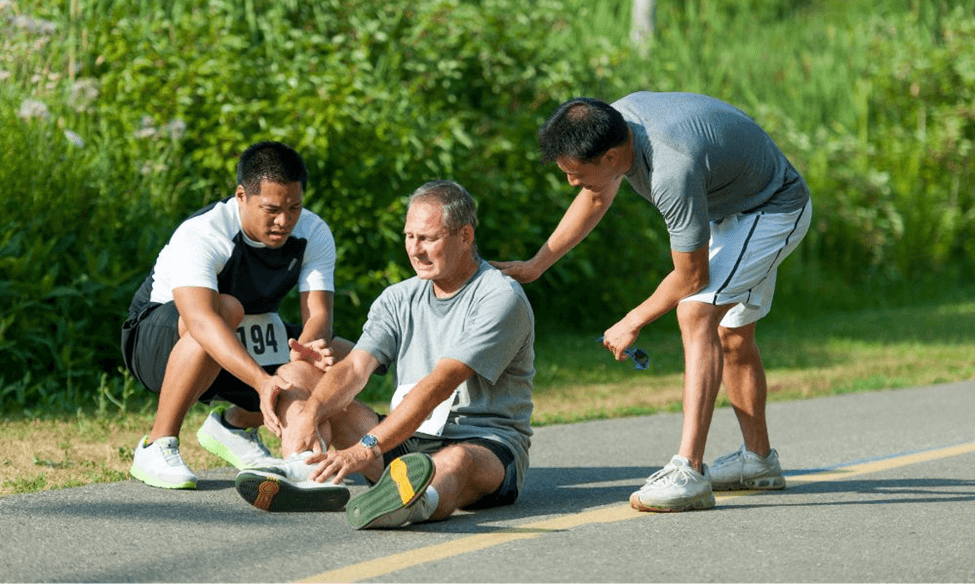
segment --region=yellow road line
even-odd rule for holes
[[[822,482],[831,480],[844,479],[864,474],[872,473],[934,460],[975,452],[975,443],[970,443],[888,458],[846,466],[837,469],[786,478],[788,482]]]
[[[514,541],[535,538],[548,533],[567,530],[583,525],[616,522],[655,514],[635,511],[626,504],[567,515],[501,530],[495,533],[474,535],[457,539],[446,543],[429,546],[354,564],[306,578],[297,582],[356,582],[384,575],[414,566],[464,554]],[[975,442],[874,461],[855,464],[837,469],[787,477],[789,483],[809,483],[851,478],[857,476],[954,456],[975,452]],[[715,498],[719,501],[756,493],[761,491],[736,491],[723,494]]]

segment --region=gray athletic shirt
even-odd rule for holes
[[[432,282],[415,277],[387,288],[372,305],[356,348],[372,354],[385,369],[395,364],[395,387],[416,383],[431,373],[439,359],[452,358],[472,368],[476,373],[458,388],[441,436],[448,438],[483,438],[503,443],[513,452],[517,466],[519,490],[528,471],[534,370],[534,315],[529,302],[520,284],[482,260],[477,272],[463,288],[449,298],[437,298],[432,289]]]
[[[801,176],[761,127],[742,111],[715,98],[689,93],[636,92],[611,104],[621,113],[632,131],[634,142],[634,165],[625,176],[635,192],[647,199],[662,213],[670,235],[671,247],[674,251],[689,252],[708,245],[710,237],[710,221],[745,212],[785,213],[801,209],[809,199],[808,187]]]

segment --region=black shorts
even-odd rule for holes
[[[123,359],[129,372],[152,393],[158,394],[161,389],[169,356],[179,339],[178,324],[179,314],[173,301],[148,309],[137,321],[127,320],[122,329],[122,345]],[[260,399],[256,390],[225,370],[221,370],[210,388],[198,400],[208,404],[215,400],[224,400],[251,412],[260,411]],[[301,327],[285,322],[289,337],[296,338],[300,337]],[[279,365],[262,367],[272,375]]]
[[[394,460],[399,457],[412,452],[421,452],[431,455],[453,444],[470,444],[484,447],[491,451],[502,464],[505,470],[505,475],[501,485],[495,492],[484,496],[463,509],[470,510],[485,509],[513,504],[517,499],[519,494],[517,486],[517,469],[513,454],[508,447],[497,441],[481,438],[450,439],[446,438],[424,438],[413,436],[384,454],[383,461],[386,467]],[[380,422],[387,416],[379,416]]]

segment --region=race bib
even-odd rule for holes
[[[459,387],[448,398],[435,407],[416,431],[437,436],[441,435],[447,421],[451,408],[459,393],[461,388]],[[413,383],[399,386],[394,393],[391,402],[391,410],[395,409],[402,401],[405,395],[417,384]]]
[[[257,315],[246,315],[236,330],[239,339],[247,351],[258,364],[262,366],[278,365],[289,362],[290,357],[290,350],[288,344],[288,335],[283,321],[277,313],[266,313]]]

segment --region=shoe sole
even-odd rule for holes
[[[324,484],[320,487],[299,487],[282,477],[258,471],[247,471],[239,473],[234,483],[238,494],[251,505],[259,509],[270,512],[327,512],[341,510],[350,499],[350,492],[345,486]]]
[[[639,492],[634,492],[630,497],[630,503],[632,508],[638,511],[667,513],[674,512],[681,512],[699,510],[705,510],[714,509],[716,502],[713,493],[709,493],[706,497],[698,497],[692,500],[679,500],[671,503],[659,505],[649,505],[642,502],[639,498]]]
[[[384,516],[409,506],[421,496],[432,481],[435,473],[435,468],[432,460],[428,455],[421,453],[410,453],[394,460],[384,471],[378,482],[368,490],[351,501],[346,509],[349,523],[354,529],[367,529],[380,521]]]
[[[753,477],[748,479],[735,481],[727,483],[716,483],[712,480],[712,490],[719,491],[748,490],[781,490],[786,488],[786,481],[782,475],[775,475],[771,476]]]
[[[195,490],[198,487],[196,481],[191,480],[183,482],[174,482],[170,483],[152,477],[138,469],[134,467],[129,470],[131,476],[147,485],[158,488],[169,489]]]

